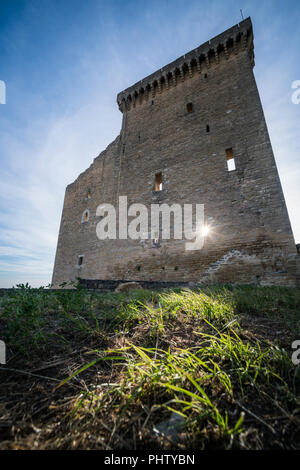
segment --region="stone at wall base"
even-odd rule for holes
[[[142,288],[139,283],[135,282],[126,282],[128,283],[123,283],[119,284],[119,285],[115,290],[116,293],[127,292],[133,290],[142,289]]]

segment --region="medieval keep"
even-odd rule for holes
[[[262,107],[253,72],[254,62],[252,19],[248,18],[118,94],[117,103],[123,115],[121,133],[66,190],[52,282],[54,286],[78,278],[93,280],[121,280],[152,281],[253,283],[263,285],[283,285],[292,286],[296,284],[296,247],[270,141]],[[209,228],[202,250],[189,251],[185,249],[186,240],[164,239],[159,235],[137,240],[128,239],[100,240],[95,233],[99,219],[95,211],[100,204],[108,203],[118,208],[119,196],[127,196],[128,204],[141,203],[148,207],[152,204],[204,204],[205,222]]]

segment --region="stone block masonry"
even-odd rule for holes
[[[52,282],[54,286],[77,277],[88,280],[126,280],[160,282],[223,282],[294,286],[296,282],[296,248],[259,95],[253,73],[254,61],[252,20],[248,18],[118,94],[117,102],[123,118],[120,134],[66,190]],[[185,240],[161,239],[156,244],[150,237],[143,240],[99,240],[96,235],[96,225],[100,221],[95,212],[99,204],[108,203],[117,207],[119,196],[127,196],[128,204],[141,203],[148,207],[152,204],[204,204],[206,223],[211,227],[202,250],[185,251]]]

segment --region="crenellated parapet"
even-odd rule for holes
[[[206,74],[213,67],[218,65],[221,61],[228,60],[232,54],[237,54],[242,51],[248,51],[249,56],[252,66],[254,66],[254,51],[252,23],[250,17],[184,55],[128,88],[118,94],[117,101],[121,112],[126,112],[145,102],[151,100],[157,95],[173,87],[197,74]]]

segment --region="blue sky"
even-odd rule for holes
[[[300,243],[300,221],[298,216],[300,196],[300,149],[299,130],[300,106],[292,103],[292,82],[300,79],[300,6],[299,1],[171,0],[0,0],[0,80],[5,81],[7,90],[6,105],[0,104],[0,287],[9,287],[20,282],[29,282],[33,287],[50,283],[65,189],[120,132],[122,116],[116,105],[116,94],[125,88],[240,21],[240,7],[245,17],[251,16],[254,25],[256,65],[255,73],[296,241]]]

